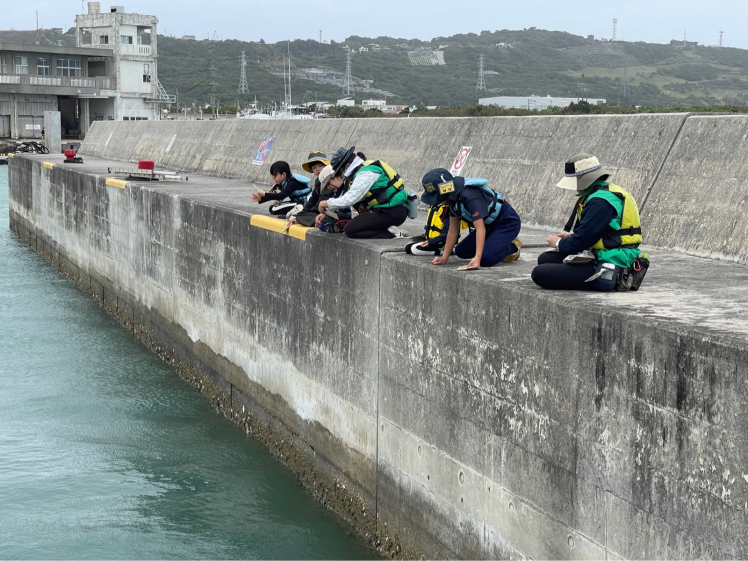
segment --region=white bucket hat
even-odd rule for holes
[[[609,176],[612,174],[603,168],[595,156],[588,154],[578,154],[565,163],[565,172],[564,177],[556,186],[560,188],[575,191],[584,191],[600,178]]]
[[[334,168],[330,165],[326,165],[321,171],[318,177],[321,186],[321,190],[326,189],[327,185],[332,177],[334,177],[335,173]]]

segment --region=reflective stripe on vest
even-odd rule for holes
[[[485,225],[489,225],[494,222],[500,213],[503,202],[501,195],[487,186],[487,180],[480,178],[465,178],[465,188],[470,187],[474,187],[479,189],[488,195],[493,199],[489,206],[488,216],[483,219]],[[455,210],[467,223],[473,223],[473,218],[462,203],[461,199],[457,199],[455,206]]]
[[[365,194],[360,203],[370,208],[374,208],[388,205],[395,195],[403,189],[404,183],[402,179],[393,168],[384,162],[377,160],[364,161],[363,165],[354,172],[353,176],[366,167],[374,167],[379,169],[388,180],[386,184],[378,187],[373,187]],[[374,185],[381,182],[377,181]]]
[[[611,183],[601,187],[577,203],[576,211],[578,220],[581,220],[584,203],[593,198],[602,198],[609,202],[616,210],[616,215],[609,224],[602,238],[595,243],[591,249],[596,250],[607,250],[619,248],[637,248],[642,242],[641,227],[638,206],[633,196],[619,186]]]

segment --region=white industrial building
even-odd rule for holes
[[[167,95],[157,78],[157,17],[125,12],[123,6],[112,6],[109,12],[101,12],[99,2],[88,2],[88,14],[76,16],[77,46],[110,50],[114,53],[110,59],[102,59],[96,71],[116,77],[116,89],[102,91],[101,95],[89,99],[90,120],[150,120],[159,118],[161,105],[174,103],[174,97]],[[93,64],[89,62],[89,74]]]
[[[507,109],[512,108],[534,110],[544,110],[553,107],[567,107],[572,103],[578,103],[581,99],[591,104],[605,104],[607,99],[587,98],[580,98],[576,97],[570,98],[553,97],[549,96],[543,97],[535,95],[529,96],[502,96],[487,98],[479,98],[479,105],[495,105]]]

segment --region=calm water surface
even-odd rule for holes
[[[273,460],[265,450],[228,421],[214,414],[207,401],[120,327],[91,300],[17,238],[8,228],[7,166],[0,167],[0,559],[124,559],[329,558],[372,559],[375,553],[337,518],[308,495],[290,472]]]

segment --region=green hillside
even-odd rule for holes
[[[389,93],[388,102],[411,105],[475,105],[479,97],[506,95],[606,98],[612,104],[668,107],[672,105],[748,105],[748,50],[697,46],[676,41],[669,44],[595,42],[576,35],[530,28],[526,30],[507,30],[436,37],[431,42],[387,37],[370,38],[351,36],[343,43],[321,43],[309,40],[270,44],[232,40],[218,41],[192,41],[159,35],[159,79],[170,94],[178,93],[181,105],[205,104],[210,102],[210,68],[214,69],[217,96],[221,105],[235,104],[246,105],[256,97],[264,106],[283,100],[283,60],[290,47],[292,73],[293,102],[320,100],[334,102],[342,96],[341,86],[312,80],[308,69],[337,72],[332,78],[341,79],[346,68],[345,44],[354,49],[352,64],[356,100],[382,98],[383,92]],[[407,52],[419,49],[443,50],[444,66],[412,66]],[[74,34],[43,30],[40,35],[42,44],[74,44]],[[246,52],[249,94],[238,94],[241,50]],[[35,32],[0,32],[0,41],[34,42]],[[486,91],[476,92],[480,54],[484,56]],[[374,42],[388,48],[380,52],[357,52]]]
[[[346,44],[356,51],[352,59],[352,72],[357,88],[368,86],[394,94],[388,102],[412,105],[475,105],[479,97],[503,95],[541,95],[604,98],[613,103],[650,106],[748,104],[748,52],[742,49],[695,46],[674,42],[668,45],[624,42],[608,43],[594,42],[569,33],[529,30],[485,32],[434,38],[431,42],[384,37],[373,38],[349,37],[345,43],[321,44],[315,41],[291,41],[290,46],[294,76],[292,87],[294,103],[319,99],[333,102],[342,96],[341,87],[298,78],[304,69],[314,68],[346,72]],[[235,41],[189,41],[159,36],[159,77],[171,94],[179,87],[180,96],[203,103],[209,101],[209,66],[214,65],[218,96],[221,101],[246,103],[256,96],[263,104],[283,99],[283,78],[270,72],[281,73],[288,43],[266,44]],[[420,47],[443,50],[446,65],[437,66],[412,66],[407,53]],[[247,75],[250,91],[245,97],[238,94],[241,50],[247,51]],[[476,92],[480,55],[484,55],[487,92]],[[373,42],[390,48],[382,52],[356,52]],[[355,91],[355,100],[383,97],[380,93]],[[624,75],[628,80],[624,92]]]

